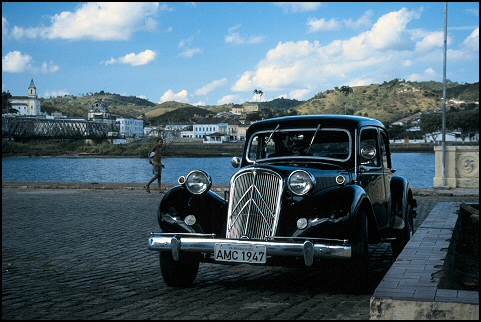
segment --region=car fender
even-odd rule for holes
[[[361,187],[357,185],[348,185],[344,188],[349,188],[353,190],[353,199],[351,207],[351,213],[357,216],[360,212],[362,210],[366,217],[368,224],[368,243],[378,243],[381,241],[380,236],[378,224],[374,212],[370,199],[365,190]],[[357,222],[356,220],[352,222]]]
[[[377,224],[370,200],[365,190],[356,185],[344,185],[346,186],[333,187],[320,191],[307,198],[305,202],[300,202],[290,210],[293,213],[306,213],[306,208],[315,213],[311,213],[310,218],[323,217],[333,217],[339,219],[328,220],[332,222],[336,220],[347,222],[347,226],[338,226],[345,231],[345,235],[348,236],[356,232],[356,226],[349,224],[358,222],[356,217],[362,209],[367,218],[369,227],[369,240],[377,243],[379,238]],[[311,220],[310,226],[305,231],[297,231],[292,235],[297,236],[316,236],[316,230],[321,230],[320,225],[325,225],[323,220]],[[334,235],[338,223],[329,229]],[[341,216],[344,212],[347,216]],[[325,232],[322,234],[329,234],[329,232]]]
[[[412,189],[411,189],[409,181],[404,177],[397,176],[393,176],[390,183],[391,195],[392,196],[401,194],[402,198],[403,219],[407,218],[407,212],[408,204],[410,204],[413,208],[417,208],[417,203],[413,196]]]
[[[183,185],[179,185],[172,188],[166,192],[159,205],[158,210],[158,220],[159,226],[163,232],[194,233],[214,233],[217,235],[225,234],[227,207],[227,203],[225,199],[210,190],[200,195],[195,195],[189,192]],[[189,215],[195,216],[195,224],[187,225],[183,220]]]

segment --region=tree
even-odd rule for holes
[[[347,114],[347,107],[349,103],[349,99],[348,96],[353,93],[353,89],[351,87],[347,86],[343,86],[338,90],[346,96],[345,109],[345,114]]]
[[[406,130],[404,126],[400,125],[391,125],[388,130],[389,135],[391,139],[395,142],[396,142],[396,139],[401,139],[405,137]]]
[[[18,113],[18,110],[17,110],[13,108],[11,103],[10,100],[12,97],[12,96],[9,91],[5,92],[3,90],[2,95],[2,116],[3,114],[12,113]]]
[[[464,142],[467,137],[471,137],[472,133],[479,132],[479,109],[477,110],[459,111],[449,112],[447,119],[447,128],[451,130],[460,130],[461,134],[462,141]]]
[[[260,96],[262,100],[262,95],[264,94],[262,90],[255,89],[253,93],[256,95],[256,103],[257,101],[257,95],[261,95]]]

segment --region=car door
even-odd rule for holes
[[[384,159],[379,136],[379,130],[375,127],[367,127],[361,129],[359,140],[359,183],[365,190],[369,197],[378,223],[378,227],[381,228],[388,225],[388,211],[389,205],[387,196],[389,195],[389,186],[386,185],[386,178],[389,178],[386,174],[387,169],[383,165]]]

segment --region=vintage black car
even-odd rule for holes
[[[247,129],[243,158],[233,157],[232,164],[240,169],[232,176],[228,190],[221,196],[211,190],[212,182],[209,174],[200,169],[179,178],[179,184],[168,191],[160,202],[158,213],[159,233],[152,233],[148,241],[150,250],[159,251],[162,277],[168,286],[185,287],[192,285],[197,275],[200,262],[228,264],[279,265],[285,266],[299,263],[303,266],[315,266],[331,259],[340,259],[349,269],[347,274],[353,284],[362,288],[369,285],[369,259],[368,245],[390,241],[394,255],[398,255],[412,235],[416,203],[409,183],[404,177],[396,176],[392,165],[388,134],[384,125],[378,120],[362,117],[334,115],[305,115],[274,118],[256,122]]]

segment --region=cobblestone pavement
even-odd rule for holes
[[[370,246],[372,284],[368,294],[353,296],[345,286],[339,285],[340,274],[334,265],[316,272],[308,269],[201,264],[198,276],[193,287],[185,289],[170,288],[165,285],[160,274],[158,254],[147,249],[147,240],[151,231],[158,231],[156,214],[161,195],[138,190],[40,189],[15,189],[3,188],[2,193],[2,319],[154,319],[167,320],[190,319],[240,319],[288,319],[293,320],[316,319],[332,319],[369,320],[369,299],[382,278],[394,261],[389,245],[385,244]],[[479,197],[418,196],[418,210],[417,227],[438,201],[479,202]]]

